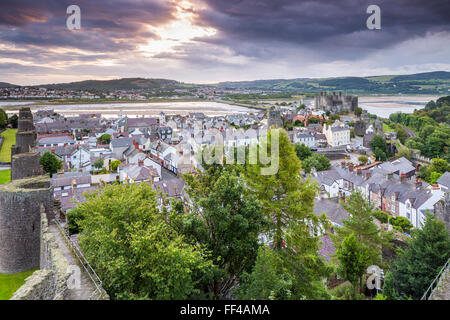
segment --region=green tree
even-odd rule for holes
[[[303,127],[304,126],[302,122],[301,121],[297,119],[296,121],[295,119],[294,126],[299,127]]]
[[[235,289],[234,293],[238,299],[253,300],[253,299],[264,300],[279,300],[330,299],[330,296],[323,284],[321,277],[321,271],[316,269],[311,272],[305,272],[304,265],[306,261],[302,257],[302,255],[295,255],[287,250],[272,250],[263,245],[259,250],[254,269],[251,274],[244,274],[240,283],[240,286]],[[318,275],[313,275],[315,270]]]
[[[427,215],[423,229],[414,229],[412,232],[412,238],[405,249],[400,249],[398,256],[393,262],[391,270],[387,273],[383,288],[383,294],[390,299],[420,299],[430,285],[450,256],[450,236],[443,223],[430,214]]]
[[[97,139],[97,140],[99,144],[109,144],[111,140],[111,135],[107,134],[104,134]]]
[[[354,111],[354,114],[358,117],[360,117],[362,113],[363,109],[359,107],[356,107]]]
[[[184,299],[200,295],[199,285],[202,279],[212,272],[212,264],[208,257],[208,253],[198,245],[189,244],[185,242],[183,237],[166,221],[167,213],[159,209],[156,192],[146,183],[139,184],[118,184],[106,186],[101,190],[91,194],[86,194],[86,202],[78,204],[78,209],[82,212],[80,220],[76,221],[81,232],[79,244],[89,262],[102,280],[105,289],[113,299]]]
[[[397,125],[396,132],[397,139],[400,140],[400,141],[403,145],[408,137],[408,135],[404,129],[399,125]]]
[[[367,268],[372,263],[368,252],[368,248],[355,237],[353,232],[349,236],[345,237],[339,248],[336,250],[336,255],[339,262],[338,267],[338,273],[341,278],[346,279],[352,284],[355,290],[355,296],[361,289],[362,279]]]
[[[112,160],[110,164],[112,172],[113,171],[117,171],[118,166],[123,163],[119,160]]]
[[[260,162],[249,165],[246,172],[247,180],[250,189],[260,200],[269,223],[266,235],[276,255],[280,255],[282,265],[275,268],[284,268],[285,272],[295,279],[293,287],[295,297],[318,298],[323,296],[324,288],[322,280],[328,275],[330,271],[323,260],[318,254],[319,244],[319,238],[312,235],[322,226],[327,226],[327,220],[324,216],[319,217],[313,213],[314,199],[317,193],[317,185],[310,179],[303,179],[300,173],[301,164],[290,141],[288,136],[284,130],[272,130],[268,133],[267,140],[261,139],[259,148],[266,148],[265,140],[270,147],[273,138],[278,142],[278,170],[272,174],[263,174],[262,169],[266,169],[271,164],[265,165]],[[254,269],[251,278],[255,281],[263,275]],[[270,158],[275,151],[270,148],[268,152]],[[266,288],[270,291],[276,288]]]
[[[310,148],[304,144],[296,143],[294,145],[296,154],[300,160],[304,160],[309,157],[313,154]]]
[[[447,171],[450,171],[450,166],[446,160],[438,158],[432,159],[432,162],[428,165],[422,166],[419,168],[419,172],[418,177],[431,184],[435,184],[438,179],[439,179],[441,175]]]
[[[412,157],[412,153],[411,149],[410,149],[406,147],[400,147],[398,153],[396,155],[397,158],[399,158],[403,157],[411,161]]]
[[[45,171],[51,175],[57,173],[62,167],[62,163],[55,155],[50,152],[47,151],[42,155],[40,159],[40,163]]]
[[[212,260],[218,269],[212,282],[208,284],[207,290],[212,293],[216,299],[224,298],[237,283],[243,272],[250,272],[254,265],[259,245],[258,237],[266,222],[259,202],[254,196],[246,192],[244,180],[237,175],[235,170],[224,169],[217,180],[209,180],[214,182],[209,193],[201,196],[192,197],[195,203],[186,214],[182,215],[182,219],[180,231],[194,243],[199,243],[210,251]],[[209,177],[197,177],[193,180],[187,179],[188,186],[187,191],[190,195],[199,194],[198,189],[203,187],[201,182]]]
[[[95,165],[93,166],[97,169],[99,169],[103,168],[104,163],[104,159],[103,158],[99,158],[95,160],[93,165]]]
[[[306,173],[310,173],[312,168],[314,168],[318,171],[323,171],[328,170],[331,166],[330,160],[325,156],[321,154],[313,154],[313,155],[305,159],[301,164]]]
[[[362,155],[358,157],[358,161],[362,164],[366,164],[368,161],[368,157],[364,155]]]
[[[17,114],[15,114],[10,117],[9,116],[8,122],[12,127],[13,128],[17,128],[18,126],[18,118]]]
[[[386,141],[381,135],[375,135],[370,143],[370,147],[374,153],[374,155],[376,158],[376,160],[384,161],[388,158],[389,154],[389,153]]]
[[[390,231],[389,233],[381,231],[375,223],[372,217],[375,215],[375,211],[373,207],[370,203],[366,202],[363,196],[360,192],[353,192],[346,202],[341,204],[350,215],[342,221],[342,227],[335,229],[335,235],[331,236],[336,249],[340,248],[345,238],[353,233],[359,242],[365,246],[369,255],[371,264],[382,265],[382,255],[381,255],[383,246],[389,247],[389,242],[392,238],[392,234]]]
[[[308,125],[311,124],[315,124],[320,123],[320,122],[319,118],[315,117],[312,117],[307,120]]]
[[[8,117],[6,113],[3,109],[0,109],[0,128],[5,128],[8,123]]]
[[[383,151],[383,150],[378,147],[376,147],[374,151],[374,155],[377,161],[386,161],[387,159],[387,153]]]
[[[432,171],[434,172],[431,172],[429,179],[429,183],[432,184],[436,184],[439,179],[442,175],[442,173],[436,172]]]

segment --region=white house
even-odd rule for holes
[[[341,146],[350,144],[350,128],[346,127],[345,125],[338,121],[336,121],[333,125],[329,126],[330,125],[325,125],[323,128],[323,133],[326,136],[328,144],[333,147]]]
[[[80,169],[81,168],[88,168],[88,170],[90,170],[91,164],[91,158],[89,150],[85,147],[84,146],[80,146],[80,147],[72,152],[70,158],[71,167],[74,168]]]
[[[316,145],[315,137],[313,135],[306,133],[295,133],[293,136],[293,143],[298,143],[303,144],[311,148],[314,148]]]

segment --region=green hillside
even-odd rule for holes
[[[450,87],[450,72],[440,71],[436,72],[421,73],[408,75],[388,75],[365,77],[345,77],[333,78],[311,79],[304,78],[296,79],[286,79],[264,80],[233,82],[223,82],[216,85],[222,88],[241,89],[250,89],[273,90],[296,92],[307,92],[336,91],[341,90],[349,93],[366,94],[370,93],[387,94],[448,94]]]
[[[88,90],[95,89],[100,91],[113,90],[122,90],[145,89],[174,89],[187,87],[188,85],[182,83],[174,80],[160,79],[129,78],[122,78],[124,79],[104,80],[90,80],[78,82],[55,84],[39,85],[39,87],[45,87],[51,89],[80,90]]]

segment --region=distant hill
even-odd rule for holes
[[[343,91],[347,93],[364,94],[419,94],[448,95],[450,91],[450,72],[441,71],[404,75],[387,75],[364,77],[307,78],[257,80],[253,81],[223,82],[209,85],[214,87],[234,89],[253,89],[294,93],[316,93],[322,91]],[[45,87],[51,89],[80,90],[95,90],[102,91],[147,89],[161,91],[171,91],[175,89],[200,87],[206,85],[188,84],[173,80],[161,79],[128,78],[109,80],[90,80],[77,82],[39,85],[33,87]],[[15,87],[15,85],[0,82],[0,87]]]
[[[123,79],[105,80],[89,80],[77,82],[53,84],[40,85],[34,87],[44,87],[50,89],[79,90],[90,90],[95,89],[100,91],[113,90],[122,90],[145,89],[154,89],[169,90],[177,88],[183,88],[189,85],[173,80],[161,79],[129,78],[121,78]]]
[[[19,87],[16,85],[4,82],[0,82],[0,88],[16,87]]]
[[[258,80],[252,81],[230,82],[222,82],[217,84],[217,87],[235,89],[249,89],[272,90],[295,92],[306,92],[337,91],[341,90],[350,93],[355,93],[362,94],[367,93],[390,94],[448,94],[450,87],[450,72],[440,71],[435,72],[420,73],[408,75],[391,75],[364,77],[350,77],[328,78],[311,79],[307,78],[291,79]]]

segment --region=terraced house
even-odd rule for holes
[[[326,194],[330,198],[340,198],[344,199],[349,196],[354,191],[360,191],[370,203],[372,203],[376,208],[390,213],[395,216],[401,216],[407,218],[415,228],[421,228],[423,224],[427,212],[434,213],[434,205],[443,198],[448,189],[442,188],[438,185],[432,186],[415,178],[415,170],[411,163],[405,157],[400,159],[363,169],[355,167],[351,164],[347,165],[344,163],[339,166],[334,166],[331,170],[314,173],[315,179],[319,182],[322,194]]]

